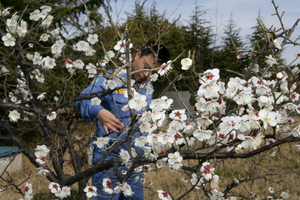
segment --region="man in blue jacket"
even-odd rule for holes
[[[126,83],[123,84],[115,89],[109,94],[103,95],[107,90],[104,83],[108,80],[100,73],[87,88],[82,91],[81,95],[91,95],[100,92],[97,96],[102,96],[101,101],[101,105],[92,105],[91,100],[87,99],[76,102],[76,104],[83,118],[88,121],[95,121],[97,126],[96,137],[109,137],[110,139],[109,145],[101,149],[94,145],[93,158],[93,164],[96,164],[104,155],[112,144],[118,139],[125,139],[129,135],[124,129],[130,125],[131,120],[130,111],[122,109],[128,102],[127,96],[125,96],[127,88]],[[164,45],[159,45],[152,43],[148,43],[148,45],[137,52],[131,65],[132,81],[136,84],[132,85],[137,92],[147,97],[147,105],[149,105],[152,99],[152,93],[147,93],[147,87],[152,87],[152,84],[148,81],[152,71],[142,70],[145,69],[158,68],[169,60],[169,53],[167,49]],[[123,192],[116,193],[112,191],[117,185],[116,184],[129,168],[122,166],[117,169],[112,168],[105,171],[99,172],[93,176],[93,185],[97,187],[98,196],[93,198],[93,200],[108,199],[129,199],[140,200],[144,199],[143,194],[143,173],[136,173],[126,179],[126,183],[130,185],[133,195],[128,195]],[[120,157],[120,153],[121,149],[127,150],[127,143],[125,143],[113,150],[113,152],[104,159],[106,160],[110,160],[115,157]],[[104,188],[104,180],[109,180],[108,187],[111,185],[111,192],[108,188]],[[123,74],[120,74],[120,77],[125,83],[127,79],[127,73]],[[133,138],[140,136],[138,131],[134,133]],[[133,146],[136,150],[138,155],[142,155],[141,151]],[[143,111],[138,111],[134,114],[141,114]],[[119,79],[116,77],[111,80]]]

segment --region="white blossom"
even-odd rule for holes
[[[182,65],[181,69],[183,70],[187,70],[192,66],[193,62],[190,58],[185,58],[181,60],[181,67]]]
[[[20,113],[18,111],[14,110],[9,112],[9,116],[8,116],[10,120],[10,121],[14,122],[17,122],[20,118]]]
[[[2,36],[2,40],[3,40],[5,46],[7,47],[11,46],[15,46],[15,43],[16,39],[9,33],[5,34],[7,35]]]

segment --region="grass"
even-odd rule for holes
[[[300,182],[299,178],[300,172],[300,167],[299,152],[295,152],[291,147],[290,144],[286,144],[281,147],[274,149],[248,159],[229,159],[214,163],[213,159],[210,162],[215,166],[215,174],[219,175],[221,181],[219,185],[221,191],[226,190],[226,185],[232,183],[233,179],[236,178],[240,180],[247,179],[250,181],[241,183],[231,190],[230,194],[238,195],[239,199],[248,199],[250,192],[254,192],[262,199],[266,199],[267,196],[272,195],[267,188],[271,187],[275,190],[274,196],[279,196],[282,191],[289,192],[290,198],[288,199],[296,200],[300,199],[300,195],[299,186]],[[182,176],[190,180],[188,176],[181,171],[173,172],[166,168],[160,171],[151,172],[146,175],[146,182],[145,186],[147,188],[145,195],[145,200],[149,200],[153,199],[153,195],[157,195],[156,189],[163,190],[172,195],[175,200],[177,198],[191,187],[191,183],[182,181]],[[197,200],[206,199],[206,198],[202,190],[195,190],[181,199],[186,200]],[[274,151],[278,152],[275,158],[269,156]],[[154,183],[150,186],[148,186],[149,182]],[[268,174],[268,177],[263,175]]]
[[[275,189],[274,197],[278,197],[282,191],[288,192],[291,200],[296,200],[300,199],[300,191],[299,189],[300,181],[299,177],[300,173],[300,167],[299,152],[296,152],[292,147],[293,144],[285,144],[280,147],[273,148],[268,151],[256,156],[246,159],[229,159],[220,161],[210,160],[210,162],[215,168],[215,174],[219,175],[221,181],[219,185],[221,192],[236,178],[240,180],[249,179],[238,185],[227,194],[236,194],[239,199],[248,199],[250,192],[254,192],[262,199],[266,199],[267,196],[271,195],[267,188],[271,187]],[[171,195],[175,199],[179,198],[182,194],[186,192],[191,188],[190,179],[191,174],[186,173],[182,170],[171,172],[169,168],[162,169],[150,172],[145,175],[145,200],[153,200],[158,199],[157,190],[163,190]],[[20,184],[23,188],[26,182],[33,184],[33,191],[35,195],[35,200],[51,199],[48,188],[49,182],[47,179],[39,177],[35,168],[28,160],[27,158],[23,156],[23,170],[10,175],[16,185]],[[0,199],[20,200],[21,195],[16,192],[15,188],[9,187],[7,191],[0,193]],[[198,200],[207,199],[204,193],[201,189],[197,190],[195,189],[182,198],[182,200]],[[184,165],[191,164],[197,164],[196,161],[184,161]],[[6,183],[0,180],[0,189],[3,190]],[[90,125],[81,131],[91,131]],[[270,157],[271,152],[276,152],[276,157]],[[74,184],[72,190],[76,191],[76,187]],[[187,182],[183,182],[182,178],[186,178]],[[262,175],[268,174],[267,177]]]

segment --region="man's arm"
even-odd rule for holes
[[[119,128],[120,130],[123,126],[119,119],[116,118],[114,114],[113,114],[108,110],[104,108],[101,104],[99,105],[92,105],[90,99],[85,99],[76,102],[76,105],[80,112],[83,119],[87,121],[93,121],[98,118],[103,127],[107,135],[108,133],[109,135],[109,131],[113,131],[114,132],[119,133]],[[105,90],[105,88],[103,84],[105,80],[104,76],[98,75],[93,81],[91,85],[86,88],[82,91],[81,95],[89,95],[96,92]]]

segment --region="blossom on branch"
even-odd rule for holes
[[[11,46],[15,46],[15,43],[16,39],[9,33],[5,34],[7,35],[2,36],[2,40],[3,40],[5,46],[7,47]]]
[[[90,198],[94,196],[95,196],[99,195],[97,193],[97,188],[94,186],[86,186],[84,190],[84,192],[85,192],[87,197]]]
[[[20,118],[20,113],[18,111],[14,110],[9,112],[9,116],[8,116],[10,121],[13,122],[17,122]]]
[[[266,62],[269,66],[273,66],[274,64],[278,64],[276,59],[271,56],[273,55],[266,56],[267,59]]]
[[[182,65],[181,69],[183,70],[187,70],[192,66],[193,62],[190,58],[185,58],[181,60],[181,67]]]
[[[54,121],[52,120],[56,119],[57,115],[55,111],[53,111],[47,115],[47,119],[50,121]]]
[[[162,200],[172,200],[171,196],[164,191],[162,190],[157,190],[158,194],[158,197]]]

